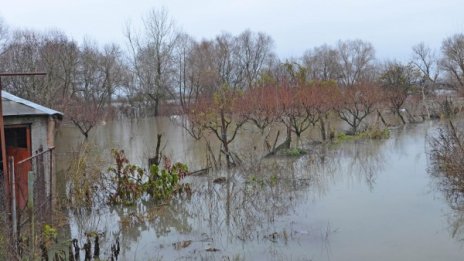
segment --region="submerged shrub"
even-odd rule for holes
[[[365,132],[370,139],[388,139],[390,136],[390,130],[387,128],[379,129],[381,128],[375,128],[368,130]]]
[[[163,200],[169,198],[172,194],[177,189],[179,181],[182,178],[188,173],[188,169],[186,165],[181,163],[176,163],[172,166],[171,163],[166,157],[163,162],[165,162],[164,169],[160,169],[158,165],[154,165],[150,166],[150,171],[148,179],[148,182],[145,183],[145,189],[148,194],[152,197],[157,200]]]
[[[101,170],[103,168],[104,164],[100,157],[95,145],[87,142],[84,142],[79,145],[71,161],[71,163],[66,173],[67,178],[69,181],[69,185],[66,191],[69,203],[72,208],[89,207],[97,200],[98,202],[98,190],[101,186],[103,176]]]
[[[115,166],[108,168],[109,173],[111,173],[111,180],[113,184],[116,184],[114,191],[110,194],[109,199],[111,203],[118,203],[129,204],[133,203],[142,196],[143,192],[143,182],[144,170],[136,165],[131,164],[125,155],[124,150],[117,150],[113,149],[112,154],[115,161]]]
[[[172,164],[168,158],[164,157],[164,165],[162,169],[156,164],[151,165],[148,172],[140,167],[130,163],[123,150],[113,150],[112,153],[116,163],[114,167],[110,167],[108,170],[111,175],[112,184],[116,184],[115,188],[110,193],[109,198],[111,203],[133,204],[144,195],[148,195],[155,200],[166,200],[175,192],[179,189],[179,182],[188,172],[188,168],[185,164],[179,163]]]
[[[440,128],[437,136],[431,139],[431,157],[435,168],[443,174],[461,179],[463,190],[464,188],[464,135],[461,131],[457,130],[453,123],[450,120],[446,127]]]
[[[348,141],[354,141],[362,139],[388,139],[390,136],[390,130],[387,128],[371,128],[353,135],[350,135],[343,132],[337,134],[336,136],[335,143],[338,143]]]
[[[288,148],[290,149],[285,149],[280,152],[279,154],[285,156],[296,157],[301,156],[307,153],[306,152],[306,151],[300,148]]]

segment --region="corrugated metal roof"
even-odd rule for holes
[[[37,115],[47,115],[63,117],[63,113],[54,110],[24,99],[14,95],[2,90],[1,94],[2,98],[3,110],[3,116],[14,116]]]

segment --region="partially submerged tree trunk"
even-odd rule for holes
[[[402,122],[403,125],[407,123],[405,119],[404,118],[401,113],[401,109],[397,109],[396,112],[396,113],[399,117]]]
[[[159,116],[159,108],[160,100],[158,97],[156,100],[155,98],[154,111],[154,116]]]
[[[377,110],[378,116],[381,120],[385,127],[388,127],[388,125],[380,111],[381,110]]]
[[[425,86],[422,86],[421,88],[421,92],[423,105],[425,109],[427,117],[427,119],[430,119],[430,113],[429,106],[426,100],[425,90]]]
[[[228,143],[227,130],[226,120],[225,117],[224,112],[222,109],[220,114],[221,118],[221,140],[223,147],[227,165],[228,168],[232,167],[231,157],[230,156]]]
[[[157,134],[157,141],[156,146],[155,155],[153,158],[149,158],[148,161],[148,165],[150,166],[155,165],[159,165],[161,161],[162,155],[160,149],[162,134]]]
[[[286,149],[289,149],[291,144],[291,133],[292,133],[291,129],[292,128],[287,126],[286,135],[287,133],[285,141],[280,144],[281,145],[276,146],[278,139],[279,135],[280,137],[280,132],[278,132],[271,151],[263,157],[268,157],[276,154],[278,151]]]
[[[286,130],[287,135],[286,139],[283,144],[282,144],[277,148],[281,147],[282,148],[288,148],[286,149],[290,148],[291,143],[292,139],[291,135],[292,131],[290,126],[287,126],[287,132]]]
[[[73,124],[78,127],[78,128],[81,133],[85,138],[87,141],[88,137],[88,134],[93,127],[93,125],[85,126],[85,124],[83,124],[75,120],[72,120]]]
[[[326,141],[327,139],[327,129],[326,129],[324,117],[320,117],[320,125],[321,137],[323,141]]]

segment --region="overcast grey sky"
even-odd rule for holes
[[[123,33],[124,26],[127,21],[137,24],[149,9],[165,7],[181,29],[198,40],[213,37],[224,31],[237,34],[246,29],[265,32],[275,40],[275,50],[281,58],[301,56],[305,50],[326,43],[332,45],[339,39],[362,39],[370,42],[375,46],[378,58],[387,58],[404,60],[409,58],[411,47],[422,41],[438,50],[442,39],[456,33],[464,33],[464,0],[458,0],[306,0],[174,0],[17,0],[0,0],[0,15],[10,27],[34,29],[44,31],[50,29],[59,29],[77,41],[82,41],[85,36],[102,44],[112,42],[125,44]]]

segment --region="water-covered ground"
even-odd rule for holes
[[[69,213],[72,237],[83,241],[85,232],[94,231],[102,233],[102,257],[110,256],[110,247],[118,237],[121,245],[120,260],[422,260],[462,260],[464,254],[463,214],[451,208],[428,171],[427,138],[438,125],[431,122],[393,130],[389,139],[356,141],[326,146],[306,146],[309,154],[299,157],[273,157],[260,160],[257,155],[241,153],[246,165],[227,171],[217,171],[201,176],[189,177],[183,181],[190,183],[193,191],[191,196],[175,197],[169,205],[157,206],[145,201],[131,208],[100,208],[91,212]],[[206,162],[205,145],[201,142],[195,142],[177,125],[165,118],[115,121],[100,126],[92,134],[92,140],[106,158],[112,148],[123,148],[130,160],[141,165],[146,164],[146,158],[153,154],[157,133],[162,133],[165,141],[165,153],[175,160],[188,162],[192,170],[201,168]],[[63,126],[57,138],[58,165],[64,170],[73,149],[81,138],[77,132],[68,126]],[[261,149],[260,141],[245,131],[237,142],[236,149],[249,151]],[[225,177],[227,181],[219,183],[212,182],[216,177]]]

